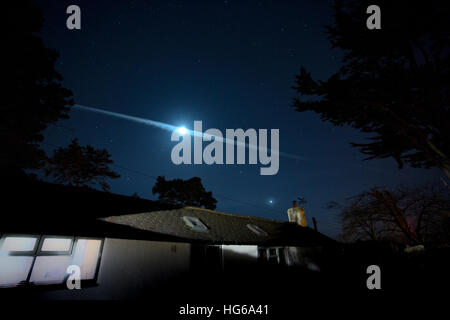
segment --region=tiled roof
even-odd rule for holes
[[[245,216],[219,212],[195,207],[185,207],[177,209],[158,211],[107,217],[100,219],[106,222],[127,226],[140,230],[150,231],[181,238],[187,241],[204,242],[215,244],[238,244],[283,245],[318,245],[331,244],[333,240],[309,228],[305,228],[292,223],[284,222],[256,217]],[[187,226],[183,219],[184,216],[195,217],[207,226],[208,230],[204,232],[195,231],[191,228]],[[253,224],[264,230],[267,234],[259,235],[248,228],[246,224]]]
[[[334,243],[331,239],[309,228],[304,228],[295,224],[256,217],[238,215],[191,207],[184,207],[169,205],[164,203],[103,192],[86,188],[78,188],[35,181],[25,183],[18,180],[15,184],[9,183],[3,198],[4,212],[0,226],[0,233],[24,233],[108,237],[162,241],[173,241],[194,243],[231,244],[303,245],[310,246]],[[205,232],[198,232],[189,228],[182,219],[183,215],[199,218],[209,229]],[[246,224],[253,224],[265,231],[268,235],[258,235],[248,228]]]

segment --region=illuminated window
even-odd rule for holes
[[[96,272],[98,268],[99,258],[101,250],[102,241],[100,240],[78,239],[74,252],[71,265],[79,265],[81,272],[81,280],[91,280],[95,278]]]
[[[39,285],[44,284],[62,284],[68,275],[66,272],[68,265],[76,265],[80,267],[81,273],[81,280],[95,280],[99,265],[103,241],[100,239],[89,239],[79,238],[75,241],[70,237],[66,237],[44,236],[40,241],[40,237],[22,236],[3,236],[0,240],[0,287],[10,287],[30,283]],[[36,247],[39,242],[40,246],[36,254]]]
[[[72,247],[72,242],[73,242],[72,238],[62,238],[50,237],[46,237],[43,242],[40,251],[43,252],[67,253],[70,253],[70,251]]]
[[[7,236],[9,237],[4,237],[0,242],[0,251],[5,252],[34,252],[36,245],[37,241],[37,237],[15,236]]]
[[[247,227],[253,232],[259,236],[267,236],[267,231],[266,233],[263,229],[256,225],[252,224],[247,224]]]
[[[36,284],[55,284],[62,283],[66,275],[66,271],[70,261],[71,256],[38,256],[35,261],[31,275],[30,282]]]
[[[5,287],[16,286],[26,281],[32,265],[34,258],[33,256],[0,256],[0,287]]]
[[[32,236],[16,236],[11,235],[7,236],[3,236],[0,240],[0,287],[6,287],[15,286],[26,282],[34,259],[33,255],[35,252],[38,241],[38,237]]]
[[[200,232],[205,232],[209,229],[208,228],[199,218],[195,217],[187,216],[183,216],[182,218],[185,224],[190,228],[195,231]]]

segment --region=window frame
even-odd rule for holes
[[[83,284],[88,284],[97,285],[98,283],[98,276],[100,268],[101,263],[101,259],[103,255],[103,249],[106,238],[94,237],[88,237],[76,236],[73,243],[73,248],[75,248],[75,246],[78,242],[78,240],[99,240],[101,241],[98,255],[97,259],[96,270],[95,270],[93,279],[90,279],[80,280],[83,288]],[[66,282],[69,276],[67,273],[64,283]],[[71,256],[73,259],[73,253],[74,253],[72,248],[72,252]]]
[[[258,260],[264,263],[275,263],[275,261],[277,265],[285,265],[284,254],[285,247],[279,246],[271,246],[267,247],[263,246],[258,246]],[[271,254],[270,250],[275,250],[275,254]]]
[[[15,237],[36,238],[36,242],[33,251],[9,251],[7,256],[19,256],[34,257],[27,275],[26,280],[20,282],[13,286],[0,287],[0,289],[8,289],[33,288],[42,290],[61,289],[67,289],[66,282],[70,275],[66,273],[62,282],[60,283],[51,283],[47,284],[43,283],[35,283],[30,281],[31,277],[37,257],[54,256],[67,256],[70,258],[69,264],[72,261],[75,247],[79,240],[100,240],[100,245],[93,279],[80,280],[81,288],[84,288],[98,286],[98,279],[103,251],[106,238],[100,237],[68,236],[44,235],[16,233],[0,233],[0,249],[3,244],[5,238],[10,237]],[[69,251],[48,251],[41,251],[44,239],[48,238],[71,238],[71,247]]]
[[[74,244],[75,237],[71,236],[52,236],[54,235],[49,236],[43,235],[40,240],[38,248],[36,252],[36,256],[71,256],[73,252]],[[42,249],[45,239],[70,239],[71,243],[69,249],[66,251],[42,251]]]
[[[262,236],[268,236],[268,234],[264,229],[259,226],[255,224],[248,223],[247,225],[246,225],[248,229],[252,231],[252,232],[258,236],[264,237]]]
[[[209,227],[199,218],[194,216],[183,216],[181,217],[186,227],[187,227],[191,230],[197,232],[203,232],[201,233],[207,232],[209,231]],[[201,224],[196,223],[196,225],[193,224],[191,220],[196,220]],[[198,227],[199,225],[200,227],[200,228]]]
[[[21,238],[34,238],[36,239],[33,250],[28,251],[6,251],[8,252],[8,256],[35,256],[38,249],[41,236],[42,235],[34,234],[12,233],[3,233],[1,234],[0,235],[0,251],[2,251],[1,249],[6,238],[14,237]]]

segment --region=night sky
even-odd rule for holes
[[[406,168],[399,170],[394,159],[362,161],[364,157],[358,150],[351,147],[349,142],[361,142],[368,137],[349,127],[336,127],[321,121],[316,114],[296,112],[290,104],[296,93],[292,88],[295,75],[303,64],[316,79],[325,79],[338,70],[343,52],[332,49],[327,39],[324,25],[331,23],[331,1],[144,1],[35,1],[43,10],[45,25],[41,33],[46,46],[57,50],[60,55],[56,66],[64,78],[63,85],[73,91],[75,103],[191,128],[194,120],[203,120],[203,129],[218,128],[225,134],[225,129],[280,128],[280,151],[302,156],[306,160],[296,160],[280,157],[280,169],[276,176],[260,176],[260,165],[173,165],[170,158],[172,148],[176,143],[170,141],[171,132],[99,114],[73,109],[69,120],[60,121],[46,130],[43,147],[51,156],[54,146],[66,146],[76,136],[81,143],[109,150],[115,165],[111,167],[122,176],[111,182],[111,192],[128,195],[137,192],[139,196],[154,199],[151,190],[158,174],[170,179],[200,176],[205,187],[218,201],[217,210],[233,213],[283,220],[287,220],[286,210],[299,195],[306,198],[306,214],[309,225],[313,216],[317,218],[319,231],[334,237],[340,230],[337,212],[326,209],[328,201],[340,202],[373,186],[415,185],[424,182],[439,181],[441,171]],[[74,3],[81,8],[81,30],[67,30],[66,25],[66,7]]]

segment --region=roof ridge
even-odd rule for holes
[[[282,223],[284,223],[287,221],[283,221],[274,219],[260,217],[254,216],[250,216],[237,214],[224,212],[209,209],[192,206],[187,206],[177,209],[172,209],[172,210],[187,209],[191,209],[209,212],[211,213],[229,216],[244,218],[250,219],[254,219],[266,221]],[[167,211],[165,210],[159,210],[162,211]],[[169,211],[171,211],[170,210],[166,210]]]
[[[136,215],[149,214],[160,212],[169,211],[173,211],[185,209],[191,210],[200,211],[211,213],[217,215],[221,215],[239,218],[257,220],[273,223],[289,223],[285,221],[273,219],[254,216],[250,216],[238,214],[223,212],[209,209],[192,206],[186,206],[184,207],[176,208],[163,210],[147,211],[132,213],[122,215],[103,217],[99,219],[102,220],[103,218],[118,217],[132,216]]]

